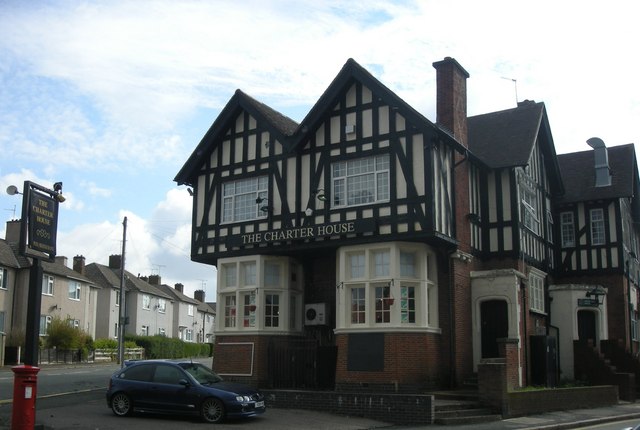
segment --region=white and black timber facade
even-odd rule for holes
[[[524,101],[515,109],[468,118],[466,110],[466,71],[452,58],[434,63],[438,81],[437,123],[430,122],[350,58],[300,125],[237,89],[174,180],[193,188],[192,260],[217,267],[217,319],[214,367],[221,375],[268,387],[366,389],[410,391],[457,386],[476,372],[480,360],[497,356],[499,339],[507,338],[518,345],[520,385],[537,381],[546,370],[531,364],[542,353],[538,343],[557,345],[562,334],[550,319],[549,299],[559,268],[566,268],[567,255],[560,253],[556,201],[566,194],[544,104]],[[592,287],[584,283],[582,295]]]

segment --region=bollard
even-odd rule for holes
[[[28,365],[22,365],[11,367],[14,374],[13,407],[11,425],[11,430],[33,430],[35,426],[35,418],[36,412],[35,405],[37,390],[37,374],[41,368]]]

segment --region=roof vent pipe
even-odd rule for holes
[[[587,140],[587,142],[594,150],[594,155],[596,178],[595,186],[598,187],[611,186],[611,174],[608,159],[608,152],[605,144],[600,138],[594,137]]]

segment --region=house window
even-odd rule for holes
[[[159,328],[158,330],[158,334],[161,336],[166,336],[166,332],[165,328]]]
[[[267,199],[267,195],[268,180],[267,175],[255,178],[251,178],[233,181],[223,184],[223,211],[222,222],[235,222],[251,220],[267,217],[267,212],[260,210],[261,205],[256,203],[257,198]]]
[[[148,336],[149,334],[149,326],[145,325],[142,325],[141,330],[141,335],[144,336]]]
[[[279,327],[280,302],[278,294],[265,294],[265,327]]]
[[[255,262],[243,262],[241,266],[242,270],[242,281],[241,279],[242,286],[253,286],[257,285],[256,282],[256,274],[257,266]]]
[[[188,315],[189,316],[193,316],[194,314],[194,307],[191,303],[190,305],[189,303],[187,311]]]
[[[332,194],[334,206],[353,206],[384,201],[388,201],[390,197],[389,168],[390,170],[389,155],[383,155],[363,158],[333,163],[332,168]]]
[[[360,330],[405,328],[410,325],[427,329],[437,327],[438,319],[438,294],[436,258],[429,246],[399,242],[390,242],[382,249],[381,244],[357,245],[339,248],[337,274],[340,281],[337,289],[336,330]],[[366,267],[358,278],[349,278],[354,271],[355,255],[361,255]]]
[[[275,287],[280,286],[281,282],[281,264],[270,262],[265,262],[265,267],[264,282],[265,286],[270,287]]]
[[[221,266],[222,267],[222,271],[224,275],[224,287],[235,287],[237,284],[237,271],[236,264],[226,264]]]
[[[590,210],[591,234],[591,245],[605,245],[605,232],[604,213],[603,209],[599,208]]]
[[[416,286],[401,286],[400,306],[401,320],[401,324],[411,324],[416,322]]]
[[[391,315],[391,303],[390,286],[374,286],[375,292],[375,321],[377,324],[382,323],[389,323]]]
[[[114,323],[114,338],[118,339],[119,333],[118,323]]]
[[[534,233],[539,234],[540,228],[540,221],[538,215],[538,200],[537,195],[532,183],[526,183],[529,182],[533,182],[529,179],[523,179],[520,189],[521,191],[523,225]]]
[[[189,342],[193,342],[193,330],[191,329],[187,329],[185,332],[185,341]]]
[[[224,327],[236,327],[236,299],[235,295],[228,295],[224,297]]]
[[[47,334],[52,321],[52,317],[47,315],[41,315],[40,318],[40,324],[39,335],[42,336],[46,336]]]
[[[149,295],[145,294],[144,294],[142,298],[143,300],[143,306],[142,304],[143,309],[148,310],[150,310],[150,305],[151,299]]]
[[[243,327],[255,327],[256,323],[256,297],[254,292],[243,294]]]
[[[365,274],[365,256],[364,252],[359,252],[361,253],[356,253],[350,254],[348,258],[349,262],[349,271],[350,275],[349,278],[352,279],[364,278]]]
[[[80,283],[74,281],[70,281],[68,285],[68,295],[69,299],[76,300],[80,300],[80,297],[81,287]]]
[[[4,268],[0,268],[0,289],[7,289],[7,270]]]
[[[158,299],[158,312],[162,313],[166,313],[166,300],[164,299]]]
[[[70,327],[75,328],[79,328],[80,324],[79,320],[75,319],[68,319],[67,321]]]
[[[364,287],[351,287],[351,324],[362,324],[366,323],[366,297],[365,293],[366,291]]]
[[[551,212],[552,211],[547,210],[547,238],[550,243],[554,243],[554,223],[553,216]]]
[[[44,295],[48,295],[52,296],[54,293],[54,277],[49,275],[44,275],[43,277],[42,294]]]
[[[532,271],[529,276],[529,294],[530,308],[531,310],[543,313],[545,312],[544,293],[544,276],[540,273]]]
[[[0,311],[0,333],[5,333],[5,311]]]
[[[115,304],[117,306],[121,305],[120,304],[120,292],[118,291],[116,291]]]
[[[561,222],[561,244],[563,248],[568,247],[575,247],[575,237],[574,216],[572,212],[563,212],[560,214]]]

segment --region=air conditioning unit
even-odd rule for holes
[[[315,303],[311,304],[305,304],[305,325],[327,325],[327,316],[326,311],[327,307],[326,303]]]

